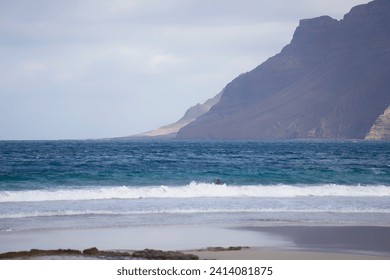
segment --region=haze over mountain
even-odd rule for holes
[[[181,128],[176,135],[180,139],[286,139],[309,138],[340,139],[387,139],[390,119],[385,113],[390,104],[390,0],[376,0],[366,4],[355,7],[339,21],[326,16],[310,19],[301,20],[291,42],[279,53],[251,71],[241,75],[228,84],[224,89],[220,101],[198,117]],[[381,136],[377,137],[376,129],[382,129]]]
[[[210,108],[219,102],[222,95],[223,91],[218,94],[212,98],[208,99],[207,101],[202,104],[199,103],[191,107],[187,110],[182,118],[176,122],[172,124],[166,125],[154,130],[144,133],[132,136],[122,138],[175,138],[179,130],[183,127],[187,125],[195,120],[200,116],[204,114],[210,110]]]

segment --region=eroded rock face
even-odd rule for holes
[[[390,106],[389,106],[382,115],[380,115],[374,123],[369,132],[364,139],[369,140],[390,140]]]
[[[163,126],[157,129],[137,135],[126,137],[122,137],[122,139],[131,138],[175,138],[179,130],[183,127],[189,124],[195,120],[200,116],[204,114],[210,110],[210,108],[219,102],[223,91],[218,94],[212,98],[208,99],[207,101],[202,104],[197,104],[191,107],[187,110],[182,118],[176,122],[168,125]]]
[[[282,51],[253,70],[238,77],[226,86],[220,101],[207,112],[179,130],[176,138],[183,139],[286,139],[309,138],[338,139],[364,139],[374,123],[390,104],[390,0],[377,0],[354,8],[342,20],[338,21],[327,16],[301,21],[294,34],[292,41]]]

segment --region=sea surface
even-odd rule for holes
[[[390,225],[390,142],[349,141],[280,141],[258,142],[228,141],[108,141],[0,141],[0,232],[11,232],[68,229],[118,228],[132,226],[233,225],[317,224]]]

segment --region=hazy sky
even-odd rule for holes
[[[278,53],[290,41],[300,19],[328,15],[340,20],[353,6],[369,2],[355,0],[133,0],[0,0],[0,139],[70,139],[124,136],[144,132],[178,120],[188,107],[214,96],[229,82],[241,73],[249,71],[270,57]]]

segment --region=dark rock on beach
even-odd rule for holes
[[[97,254],[101,253],[96,247],[92,247],[94,248],[91,248],[83,250],[83,254],[90,255],[99,255]]]
[[[118,259],[138,259],[161,260],[196,260],[200,258],[192,254],[187,254],[176,251],[166,251],[147,249],[133,252],[107,251],[101,251],[94,247],[81,251],[68,249],[46,250],[33,249],[29,251],[8,252],[0,254],[0,259],[32,259],[36,258],[45,259],[50,259],[55,256],[64,259],[71,259],[75,258],[80,259]]]
[[[161,260],[195,260],[199,259],[199,257],[195,255],[191,254],[186,254],[181,252],[175,251],[163,251],[159,250],[145,249],[146,250],[137,251],[133,252],[132,256],[136,258],[148,259]]]
[[[244,249],[249,249],[249,247],[243,246],[245,247],[239,246],[231,246],[229,247],[208,247],[205,249],[200,250],[203,251],[211,251],[215,252],[228,251],[240,251]]]
[[[81,251],[77,250],[66,249],[48,250],[43,250],[33,249],[29,251],[27,251],[9,252],[0,254],[0,259],[25,259],[39,257],[47,257],[56,255],[69,256],[82,256],[83,254]]]

